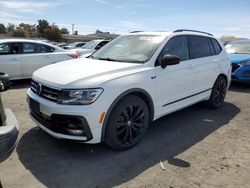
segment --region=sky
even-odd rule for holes
[[[22,22],[32,24],[36,24],[38,19],[45,19],[51,24],[55,24],[60,27],[67,27],[71,32],[73,23],[75,29],[80,34],[94,33],[97,29],[104,31],[122,34],[134,31],[170,31],[178,29],[194,29],[209,32],[219,37],[223,35],[229,36],[244,37],[250,38],[250,0],[173,0],[84,0],[66,0],[62,1],[58,0],[0,0],[0,22],[5,24],[10,23],[18,24]]]

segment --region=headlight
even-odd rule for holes
[[[103,89],[101,88],[97,88],[95,89],[89,89],[71,90],[63,90],[63,92],[59,95],[57,103],[61,104],[70,105],[85,105],[90,104],[96,101],[99,96],[100,96],[103,91]]]
[[[250,61],[245,62],[241,63],[241,65],[246,66],[246,65],[250,65]]]

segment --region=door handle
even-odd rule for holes
[[[49,58],[51,56],[45,55],[44,58]]]

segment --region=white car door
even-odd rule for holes
[[[23,52],[20,57],[22,64],[22,68],[24,73],[24,77],[26,78],[30,78],[32,75],[32,73],[40,68],[53,63],[54,61],[51,55],[51,53],[48,53],[48,51],[47,46],[46,46],[42,44],[28,42],[24,42],[23,45]]]
[[[1,44],[0,45],[0,72],[6,73],[9,75],[10,79],[14,79],[21,78],[23,74],[21,66],[20,55],[20,49],[21,51],[20,44],[18,43],[3,43]]]
[[[163,49],[158,59],[158,65],[161,57],[164,55],[175,55],[182,59],[180,63],[176,65],[172,65],[168,66],[164,69],[160,66],[155,67],[156,77],[156,84],[157,82],[156,91],[156,96],[157,100],[156,109],[156,113],[158,117],[176,110],[188,105],[188,104],[192,103],[192,96],[194,93],[194,78],[195,80],[194,71],[194,66],[192,60],[189,60],[189,53],[187,37],[185,36],[176,36],[169,40]]]

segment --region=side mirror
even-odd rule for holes
[[[98,46],[95,47],[95,50],[98,50],[102,47],[98,45]]]
[[[167,66],[171,65],[175,65],[180,63],[180,58],[174,55],[164,55],[160,63],[161,66],[164,70]]]
[[[10,87],[10,83],[9,76],[7,74],[1,73],[0,74],[0,92],[3,92],[9,89]]]

